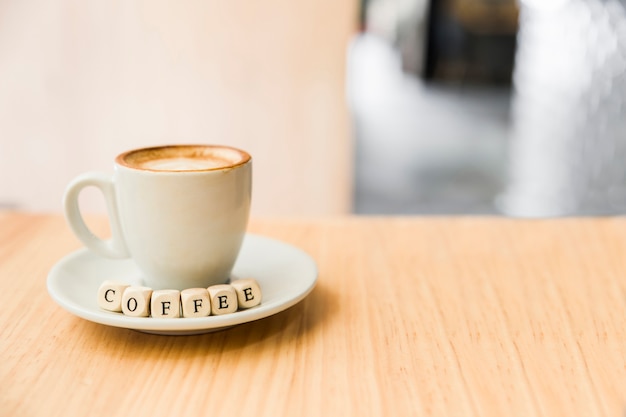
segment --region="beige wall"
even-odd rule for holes
[[[255,159],[254,215],[342,213],[351,207],[352,144],[345,95],[345,60],[347,44],[355,30],[357,0],[343,1],[326,0],[308,1],[273,0],[263,1],[82,1],[6,0],[0,3],[0,205],[15,205],[26,210],[58,211],[65,184],[78,173],[92,169],[111,172],[113,156],[128,148],[167,143],[196,142],[224,143],[249,149]],[[88,193],[83,206],[89,210],[99,210],[99,197]]]

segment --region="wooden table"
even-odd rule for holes
[[[531,221],[491,218],[376,218],[254,219],[249,230],[297,245],[317,259],[320,274],[317,287],[303,302],[275,316],[215,333],[196,336],[158,336],[99,325],[77,318],[56,305],[46,293],[46,274],[59,258],[80,247],[60,216],[0,213],[0,292],[3,302],[0,330],[0,416],[142,416],[201,415],[318,416],[418,415],[457,416],[622,416],[626,408],[626,219],[618,218]],[[106,230],[106,223],[101,217],[90,220],[99,232]]]

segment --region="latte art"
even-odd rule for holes
[[[149,160],[141,164],[140,166],[145,169],[161,171],[159,170],[168,171],[184,171],[201,170],[214,169],[228,166],[232,164],[231,161],[215,158],[208,158],[204,159],[196,158],[175,157],[173,158]]]

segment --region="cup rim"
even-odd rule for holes
[[[132,149],[119,154],[115,159],[116,165],[125,168],[142,172],[165,173],[174,173],[178,174],[207,172],[229,170],[246,164],[251,161],[252,157],[249,153],[241,149],[227,145],[209,144],[172,144],[168,145],[161,145]],[[166,148],[203,149],[225,149],[233,151],[240,154],[242,158],[237,162],[217,167],[197,169],[183,170],[157,169],[147,168],[137,166],[128,162],[127,159],[129,155],[144,152],[157,152]]]

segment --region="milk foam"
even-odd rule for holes
[[[152,170],[175,171],[186,171],[199,170],[214,169],[227,166],[231,164],[231,161],[218,158],[211,158],[207,156],[201,158],[176,157],[151,160],[146,161],[141,164],[143,168]]]

